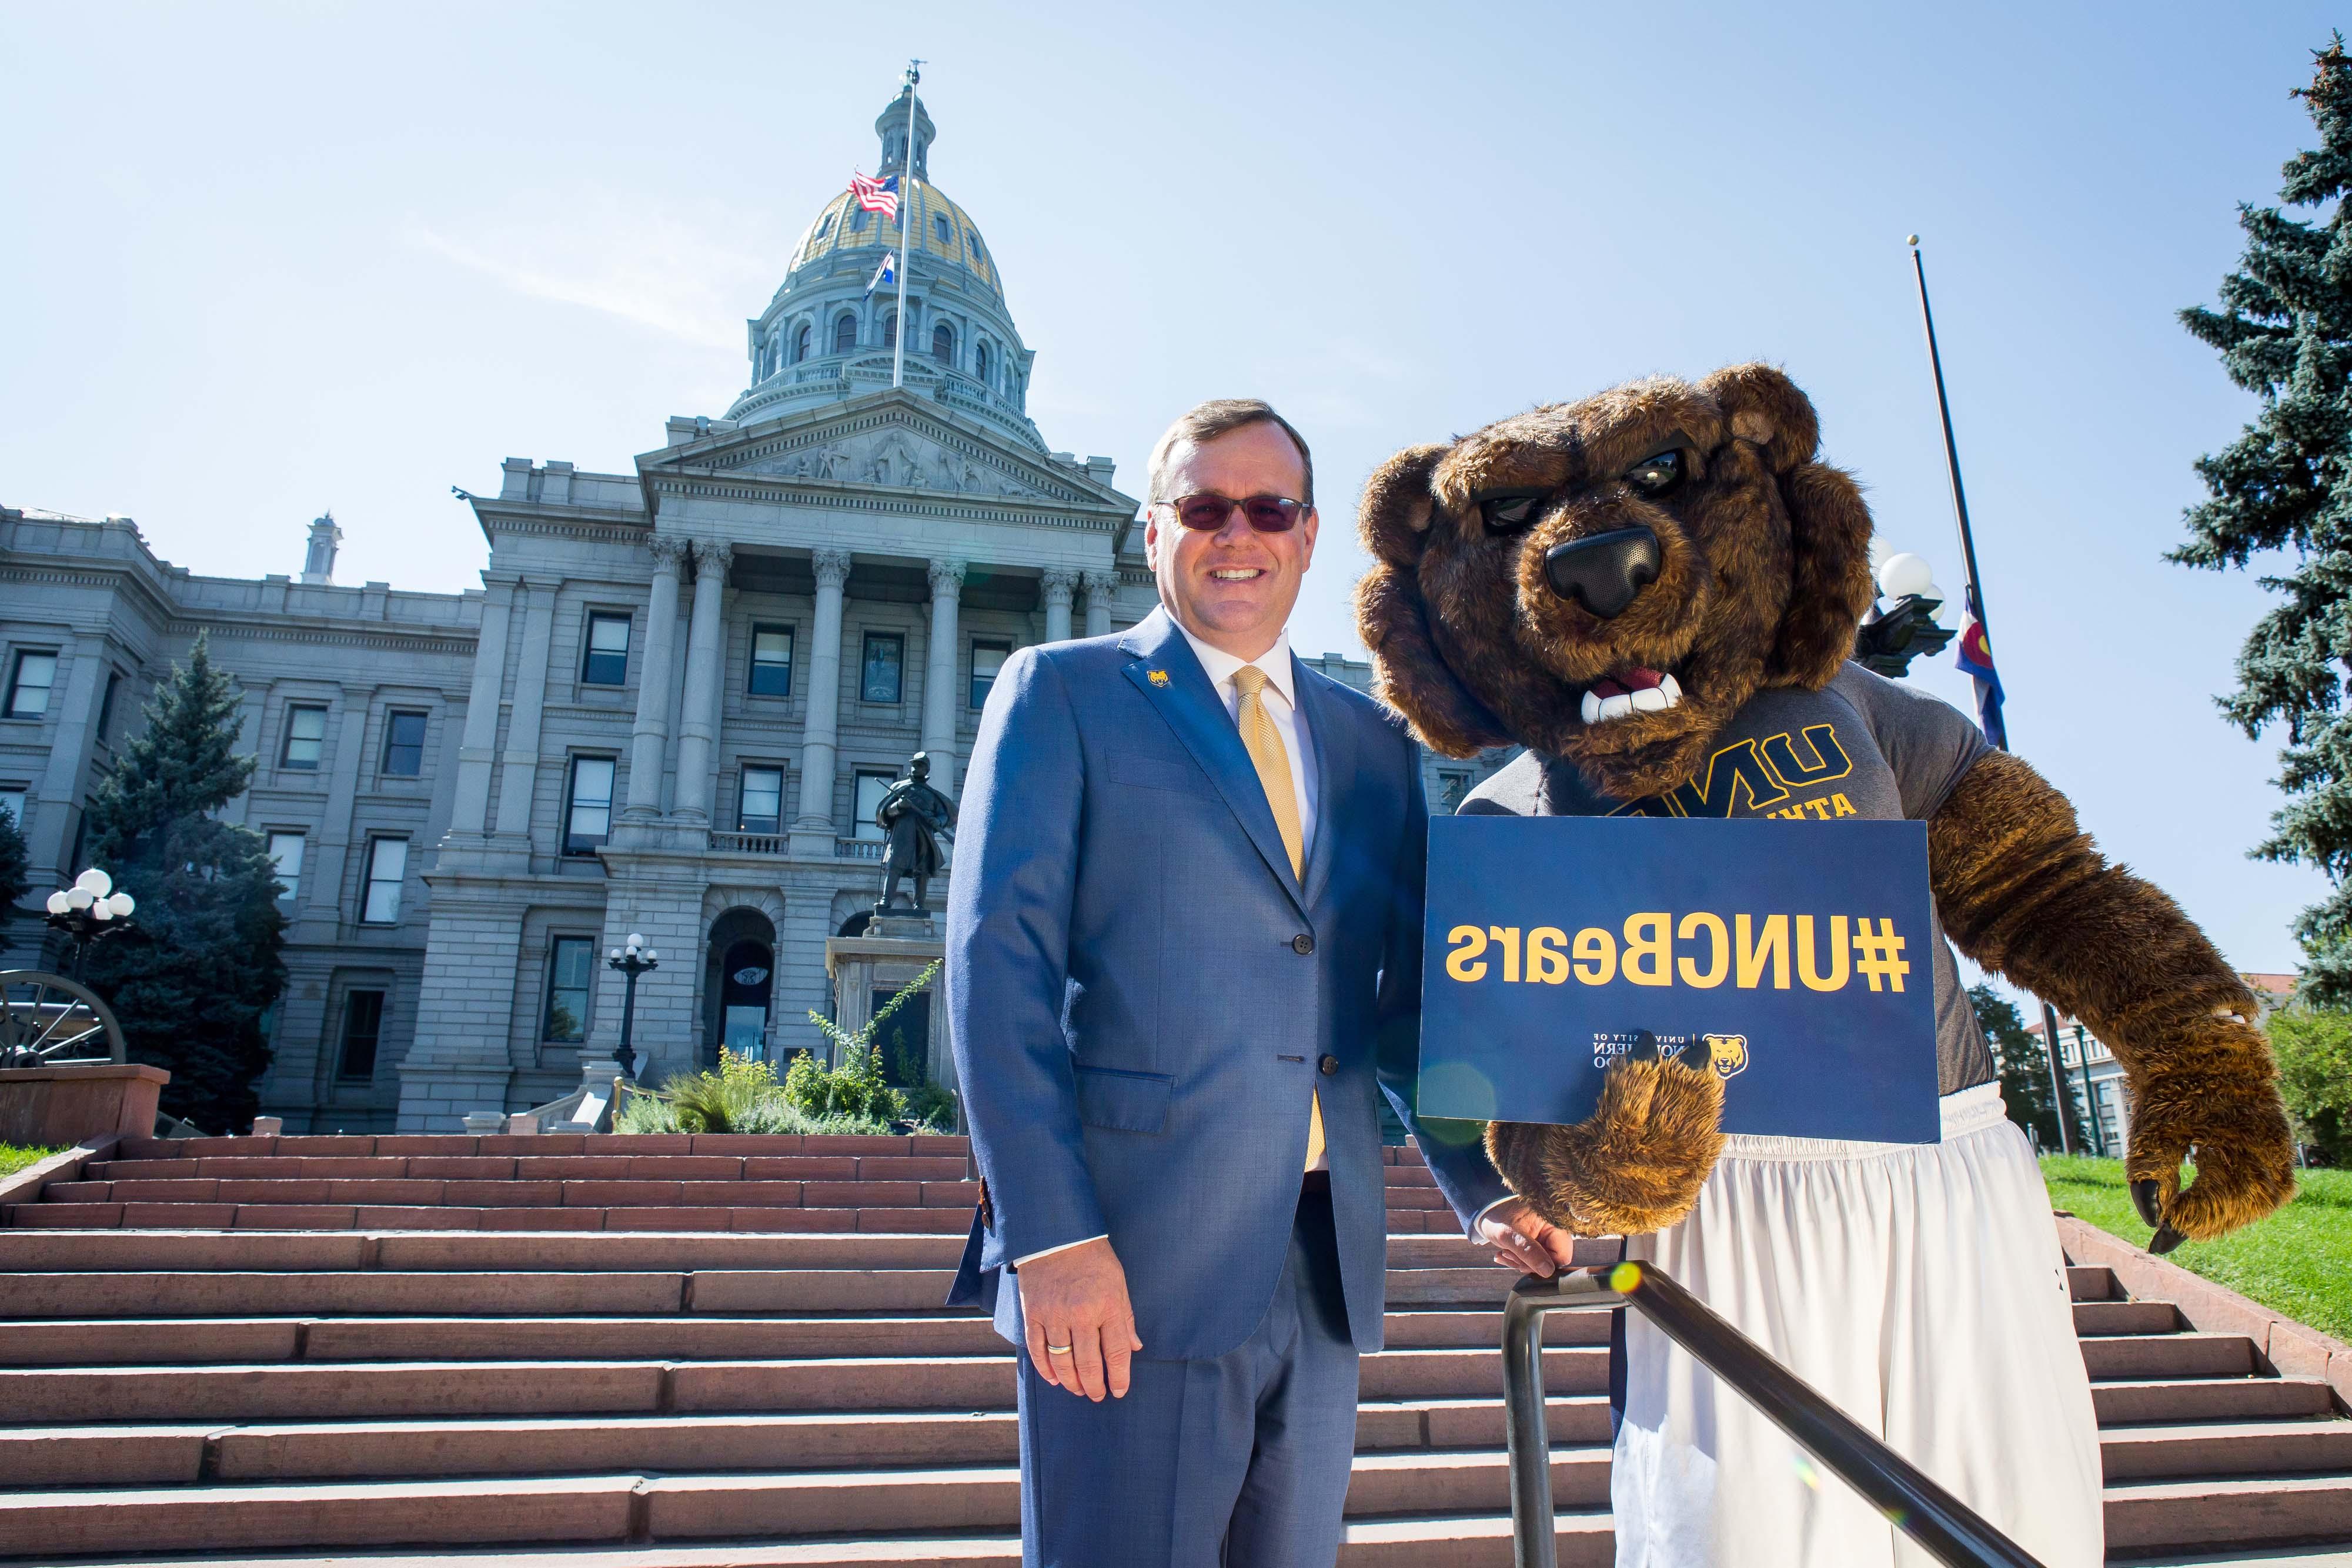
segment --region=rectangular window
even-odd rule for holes
[[[427,715],[420,712],[394,711],[387,717],[382,771],[387,777],[417,777],[421,774]]]
[[[6,696],[5,716],[14,718],[35,718],[44,716],[47,709],[57,670],[58,655],[52,652],[20,651],[16,655]]]
[[[328,712],[324,706],[305,705],[289,706],[287,729],[280,766],[287,769],[316,771],[320,766]]]
[[[284,891],[279,896],[281,902],[293,903],[298,895],[307,839],[303,832],[271,831],[268,839],[268,852],[278,882],[283,885]]]
[[[402,890],[404,878],[408,841],[404,838],[380,838],[370,841],[363,889],[362,922],[379,925],[396,924],[400,917]]]
[[[875,821],[875,811],[896,778],[892,772],[860,770],[856,776],[856,804],[854,838],[878,841],[886,837],[884,831]]]
[[[982,707],[998,674],[1012,651],[1009,642],[976,642],[972,645],[970,706],[976,710]]]
[[[347,993],[338,1077],[346,1082],[364,1082],[373,1079],[386,994],[383,989],[352,989]]]
[[[1470,785],[1470,775],[1465,772],[1446,771],[1438,775],[1440,788],[1433,810],[1437,814],[1452,814],[1458,810],[1467,794]]]
[[[783,697],[791,695],[793,634],[790,628],[755,624],[752,633],[752,649],[748,688],[751,695]]]
[[[0,786],[0,812],[8,815],[21,832],[27,827],[25,816],[27,795],[27,787],[16,785]]]
[[[746,765],[741,771],[738,831],[749,833],[774,834],[780,831],[784,771],[781,767]]]
[[[593,613],[588,617],[588,637],[582,677],[583,684],[616,685],[625,685],[631,620],[627,614]]]
[[[589,1015],[589,1005],[593,968],[593,941],[588,937],[559,936],[552,940],[543,1039],[551,1042],[578,1042],[584,1039]]]
[[[904,636],[894,633],[868,632],[864,636],[861,685],[861,700],[870,703],[895,704],[901,701]]]
[[[574,758],[568,800],[563,852],[566,855],[590,855],[609,838],[616,762],[613,758]]]
[[[96,727],[96,738],[101,742],[107,741],[110,734],[110,725],[117,695],[122,677],[119,671],[109,671]]]

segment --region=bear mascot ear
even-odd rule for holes
[[[1502,723],[1460,682],[1436,646],[1420,574],[1423,555],[1430,543],[1436,509],[1430,479],[1450,447],[1433,444],[1401,451],[1378,468],[1365,485],[1359,517],[1360,538],[1375,563],[1354,591],[1357,623],[1377,669],[1377,695],[1405,716],[1424,745],[1447,757],[1467,758],[1487,748],[1510,743]]]
[[[1867,554],[1873,522],[1856,483],[1842,470],[1816,460],[1818,421],[1810,401],[1783,372],[1766,364],[1747,364],[1721,370],[1700,383],[1725,412],[1734,438],[1755,446],[1773,477],[1790,522],[1791,558],[1787,607],[1766,661],[1765,685],[1823,688],[1851,655],[1857,626],[1876,596]]]

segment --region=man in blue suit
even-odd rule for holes
[[[1317,537],[1310,456],[1296,431],[1262,402],[1203,403],[1172,426],[1151,455],[1147,545],[1162,607],[1125,634],[1021,650],[992,689],[968,771],[948,920],[947,1015],[984,1194],[952,1301],[992,1302],[998,1329],[1024,1350],[1019,1390],[1024,1563],[1034,1568],[1326,1568],[1336,1560],[1354,1443],[1360,1354],[1382,1343],[1386,1223],[1377,1088],[1413,1126],[1426,812],[1415,747],[1394,715],[1294,659],[1284,632]],[[1571,1244],[1507,1194],[1476,1145],[1421,1139],[1439,1186],[1473,1235],[1496,1243],[1499,1260],[1548,1274]]]

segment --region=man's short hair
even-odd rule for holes
[[[1148,466],[1148,494],[1152,502],[1172,499],[1160,494],[1171,450],[1181,441],[1197,446],[1247,425],[1269,423],[1278,426],[1293,443],[1302,462],[1304,495],[1297,498],[1309,506],[1313,504],[1313,465],[1309,447],[1295,427],[1265,401],[1256,399],[1214,399],[1198,404],[1173,422],[1152,449]]]

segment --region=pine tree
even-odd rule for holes
[[[0,922],[8,919],[29,885],[29,852],[27,844],[14,811],[0,810]]]
[[[2204,569],[2243,568],[2256,553],[2293,549],[2281,574],[2261,580],[2284,601],[2259,619],[2238,656],[2238,687],[2220,706],[2251,739],[2273,721],[2286,727],[2279,783],[2288,798],[2255,857],[2317,865],[2336,886],[2329,898],[2304,912],[2294,926],[2307,956],[2302,994],[2319,1005],[2352,1004],[2352,715],[2345,713],[2346,673],[2352,665],[2352,210],[2340,200],[2352,187],[2352,65],[2340,33],[2316,56],[2313,83],[2294,92],[2306,102],[2321,142],[2284,165],[2283,204],[2326,211],[2299,219],[2273,207],[2242,205],[2239,219],[2248,239],[2240,267],[2221,283],[2219,311],[2194,307],[2179,313],[2186,329],[2221,352],[2230,380],[2261,399],[2260,413],[2234,444],[2196,463],[2210,496],[2185,514],[2190,538],[2167,559]]]
[[[2053,1107],[2053,1092],[2047,1052],[2027,1028],[2013,1003],[1998,994],[1990,982],[1980,981],[1967,992],[1993,1055],[2009,1118],[2029,1133],[2042,1151],[2054,1154],[2063,1148]],[[2067,1100],[2074,1148],[2080,1150],[2090,1146],[2090,1133],[2078,1102],[2070,1092]]]
[[[185,667],[175,667],[145,712],[146,731],[130,743],[90,798],[88,814],[89,857],[138,901],[131,927],[89,949],[87,979],[113,1006],[133,1060],[163,1067],[173,1075],[163,1096],[163,1109],[208,1131],[229,1132],[247,1124],[257,1103],[255,1086],[270,1060],[260,1020],[285,986],[278,881],[262,836],[214,816],[248,785],[256,763],[234,751],[241,720],[233,683],[212,662],[200,636]]]

